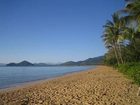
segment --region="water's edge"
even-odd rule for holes
[[[55,79],[60,77],[60,78],[67,75],[72,75],[72,74],[81,72],[86,71],[93,69],[97,68],[96,67],[95,64],[94,66],[88,69],[86,69],[75,71],[64,73],[50,77],[46,78],[39,79],[35,80],[31,80],[30,82],[30,80],[25,82],[18,83],[4,87],[1,87],[0,90],[1,91],[13,90],[18,88],[27,87],[31,85],[34,85],[40,83],[47,82],[47,81]]]

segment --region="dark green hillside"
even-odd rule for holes
[[[90,58],[89,58],[83,61],[76,61],[78,62],[71,61],[63,63],[60,65],[67,66],[80,65],[96,65],[103,64],[103,62],[104,56],[98,56],[100,57]]]

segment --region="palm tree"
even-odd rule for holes
[[[125,14],[125,16],[126,14],[125,19],[129,22],[135,21],[137,23],[137,27],[140,33],[140,0],[124,0],[127,2],[125,7],[122,11],[121,9],[121,13]]]
[[[137,30],[132,27],[133,28],[129,27],[126,27],[125,31],[124,32],[124,37],[126,38],[123,38],[129,42],[128,45],[130,47],[128,47],[130,51],[134,56],[133,58],[134,60],[135,58],[136,62],[139,57],[139,53],[140,54],[138,49],[139,49],[138,45],[139,46],[138,44],[140,40],[139,38],[139,34],[138,30]]]
[[[127,2],[127,3],[125,7],[124,11],[134,18],[138,21],[140,22],[140,0],[126,0]]]
[[[103,36],[102,36],[105,43],[106,48],[110,49],[109,50],[113,49],[115,55],[118,65],[120,64],[120,63],[117,51],[116,42],[116,36],[115,36],[113,31],[111,27],[106,27],[105,25],[105,30]],[[107,22],[107,24],[108,24],[108,23]]]
[[[135,40],[137,36],[137,30],[136,30],[132,27],[133,28],[126,27],[126,28],[123,33],[124,33],[123,36],[125,40],[127,40],[132,43],[135,43]]]
[[[108,20],[104,27],[105,27],[105,31],[103,37],[103,38],[105,42],[106,46],[111,46],[114,50],[115,55],[119,65],[119,63],[124,63],[121,53],[120,43],[118,43],[118,41],[122,31],[122,23],[121,19],[117,13],[114,13],[112,16],[112,21],[110,21]]]

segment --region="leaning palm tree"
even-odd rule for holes
[[[105,29],[104,33],[102,37],[103,37],[103,40],[105,43],[106,48],[110,49],[109,50],[113,49],[114,53],[115,56],[118,64],[119,66],[120,62],[119,57],[117,51],[116,40],[116,36],[115,36],[113,31],[111,27],[105,27]]]
[[[114,13],[112,16],[112,21],[107,21],[107,22],[104,27],[105,27],[105,31],[103,36],[104,38],[105,44],[108,43],[106,44],[112,45],[112,47],[114,50],[115,55],[119,65],[119,63],[124,63],[121,52],[120,43],[118,43],[118,40],[120,36],[122,31],[121,32],[122,28],[122,23],[121,19],[117,13]]]

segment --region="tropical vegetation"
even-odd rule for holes
[[[108,50],[108,51],[105,55],[105,56],[104,60],[105,64],[113,66],[118,67],[121,72],[127,75],[133,79],[136,83],[140,84],[140,43],[140,0],[124,0],[126,1],[126,5],[124,8],[124,9],[116,11],[112,16],[112,20],[107,20],[106,24],[104,26],[104,31],[102,37],[105,43],[105,45]]]

